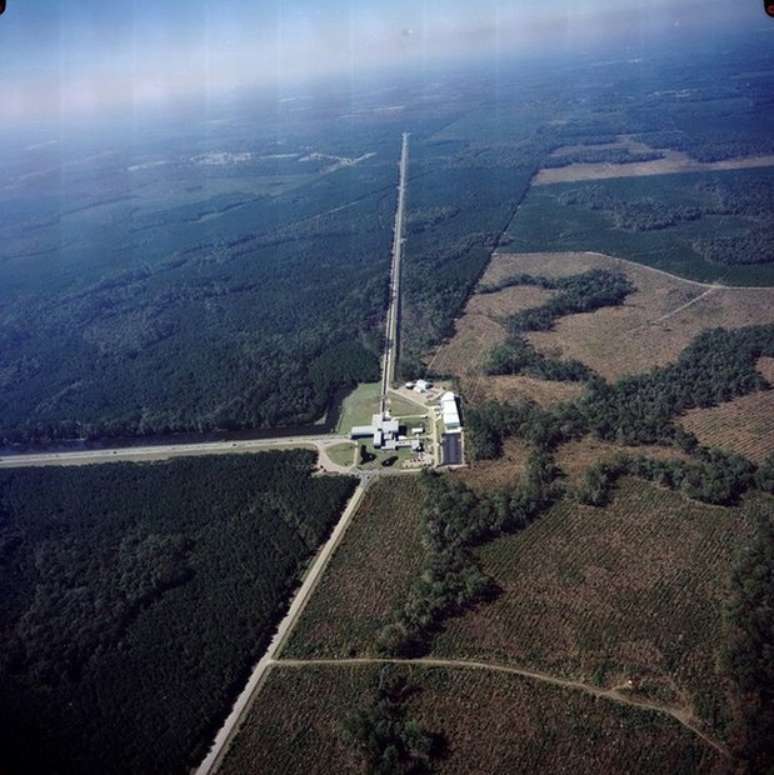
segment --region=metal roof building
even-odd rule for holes
[[[453,433],[449,434],[444,434],[442,438],[442,465],[459,465],[463,463],[462,448],[462,441],[459,433]]]
[[[447,391],[441,398],[441,410],[444,426],[447,431],[460,430],[461,424],[457,402],[455,395],[451,391]]]

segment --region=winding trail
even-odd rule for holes
[[[652,321],[651,324],[659,323],[669,319],[723,287],[723,286],[716,285],[711,287],[698,296],[683,304],[671,311]]]
[[[722,744],[705,733],[698,727],[690,713],[685,709],[657,704],[622,694],[617,687],[606,689],[570,679],[565,679],[542,672],[523,669],[497,663],[491,663],[472,660],[433,658],[429,657],[413,659],[363,657],[365,658],[319,659],[298,660],[294,659],[283,659],[272,661],[271,668],[293,668],[297,669],[312,666],[351,666],[377,664],[414,665],[455,669],[481,670],[515,675],[559,687],[578,691],[614,702],[640,708],[671,717],[698,737],[724,757],[730,758],[729,752]]]

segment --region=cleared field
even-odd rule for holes
[[[336,433],[348,433],[354,425],[371,425],[372,415],[379,411],[381,383],[362,383],[346,397],[342,403],[341,414],[336,429]]]
[[[572,690],[551,686],[517,676],[472,669],[451,669],[421,666],[400,667],[415,688],[407,703],[409,715],[437,737],[441,754],[432,761],[432,771],[446,775],[468,775],[471,771],[494,774],[571,772],[576,773],[723,773],[725,765],[720,755],[676,721],[657,713],[621,705]],[[273,668],[265,686],[220,770],[223,775],[250,775],[260,773],[363,773],[363,767],[340,739],[341,724],[353,709],[361,706],[383,669],[380,665],[283,667],[281,662]]]
[[[428,361],[428,366],[433,372],[458,376],[474,373],[478,374],[490,350],[505,339],[507,333],[503,323],[506,317],[522,310],[541,305],[553,296],[554,292],[535,287],[517,286],[486,294],[475,293],[468,301],[461,317],[455,324],[455,335],[439,347]],[[494,282],[488,268],[481,280],[483,284]]]
[[[428,413],[428,408],[419,401],[414,402],[407,399],[394,393],[388,394],[388,404],[392,417],[409,417]]]
[[[529,333],[527,338],[542,353],[556,357],[580,360],[606,378],[612,380],[673,362],[684,348],[704,329],[719,326],[734,328],[771,322],[774,305],[774,288],[729,288],[709,286],[682,279],[630,262],[597,253],[562,252],[554,253],[495,254],[486,275],[493,282],[521,272],[557,277],[574,274],[595,268],[621,271],[629,277],[637,289],[621,306],[603,308],[594,312],[570,315],[557,320],[553,331]]]
[[[460,379],[461,391],[468,401],[475,402],[491,399],[502,401],[530,400],[545,408],[579,397],[583,391],[583,385],[579,383],[551,381],[522,375],[466,375]]]
[[[774,155],[768,155],[711,162],[700,162],[693,159],[685,153],[672,150],[663,150],[664,158],[645,162],[621,163],[575,163],[565,167],[541,169],[533,181],[536,186],[558,183],[618,178],[697,172],[713,172],[774,166]],[[625,144],[610,144],[607,148],[626,147]],[[651,150],[648,146],[636,144],[643,150]]]
[[[761,503],[753,500],[738,509],[710,508],[638,480],[622,479],[612,504],[602,510],[586,507],[565,499],[524,532],[495,541],[477,551],[482,568],[502,589],[497,599],[448,622],[446,629],[436,638],[432,656],[476,659],[513,664],[608,687],[624,685],[629,679],[640,683],[639,692],[655,701],[674,707],[701,721],[713,734],[722,737],[727,719],[726,685],[717,668],[722,628],[721,605],[734,555],[752,534],[751,511]]]
[[[507,335],[505,319],[518,311],[541,305],[553,296],[555,292],[535,287],[515,286],[493,293],[485,294],[475,293],[468,301],[462,315],[456,322],[454,335],[427,358],[428,368],[436,373],[449,374],[458,378],[461,392],[471,403],[488,399],[509,400],[530,399],[546,407],[578,396],[583,388],[577,384],[554,382],[523,376],[492,376],[483,374],[483,367],[491,349],[504,341]],[[493,283],[505,277],[498,269],[498,257],[494,256],[481,280],[482,284]]]
[[[709,409],[699,409],[690,411],[680,420],[680,424],[687,430],[695,434],[702,444],[717,447],[743,455],[754,462],[759,463],[770,454],[774,453],[774,389],[748,395]],[[770,383],[774,384],[774,358],[762,358],[759,362],[758,369]]]
[[[596,463],[609,462],[616,454],[623,453],[634,455],[644,455],[650,458],[661,460],[690,460],[689,456],[676,448],[652,445],[626,446],[603,441],[587,436],[582,439],[565,443],[556,451],[555,460],[566,476],[569,485],[577,485],[589,467]]]
[[[527,444],[516,438],[507,438],[504,444],[502,456],[498,459],[473,462],[467,468],[457,469],[449,475],[461,480],[476,491],[487,493],[509,486],[515,485],[524,471],[531,451]]]
[[[355,458],[355,453],[357,448],[355,444],[342,443],[326,448],[326,452],[329,457],[336,465],[343,466],[348,466],[353,465]]]
[[[423,495],[419,482],[411,475],[379,480],[368,491],[341,544],[333,556],[316,592],[311,599],[283,651],[283,656],[299,658],[309,657],[356,656],[374,654],[373,641],[394,608],[402,602],[414,576],[418,571],[423,554],[420,539],[420,511]]]

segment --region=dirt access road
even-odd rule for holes
[[[255,667],[246,685],[237,699],[230,714],[217,734],[210,750],[201,764],[196,770],[195,775],[208,775],[215,772],[227,751],[230,743],[250,708],[255,697],[259,691],[269,667],[274,664],[277,656],[314,590],[361,502],[370,480],[361,481],[344,510],[330,537],[316,556],[293,599],[287,613],[281,622],[267,650]]]
[[[310,659],[306,660],[282,659],[274,661],[272,667],[300,669],[309,666],[343,666],[377,664],[413,665],[451,669],[485,670],[516,675],[560,687],[578,691],[611,701],[644,709],[669,716],[685,727],[726,758],[730,756],[728,750],[720,743],[699,729],[696,723],[688,711],[681,708],[657,704],[622,693],[623,686],[606,689],[577,681],[562,678],[545,673],[500,664],[468,660],[461,660],[425,657],[413,659],[389,658]]]

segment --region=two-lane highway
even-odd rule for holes
[[[315,436],[301,436],[251,440],[206,442],[140,446],[119,448],[35,453],[0,456],[0,468],[10,468],[59,465],[66,466],[125,461],[144,462],[167,460],[179,457],[202,455],[252,453],[276,449],[302,448],[315,449],[322,453],[327,446],[348,441],[347,436],[325,435]]]

